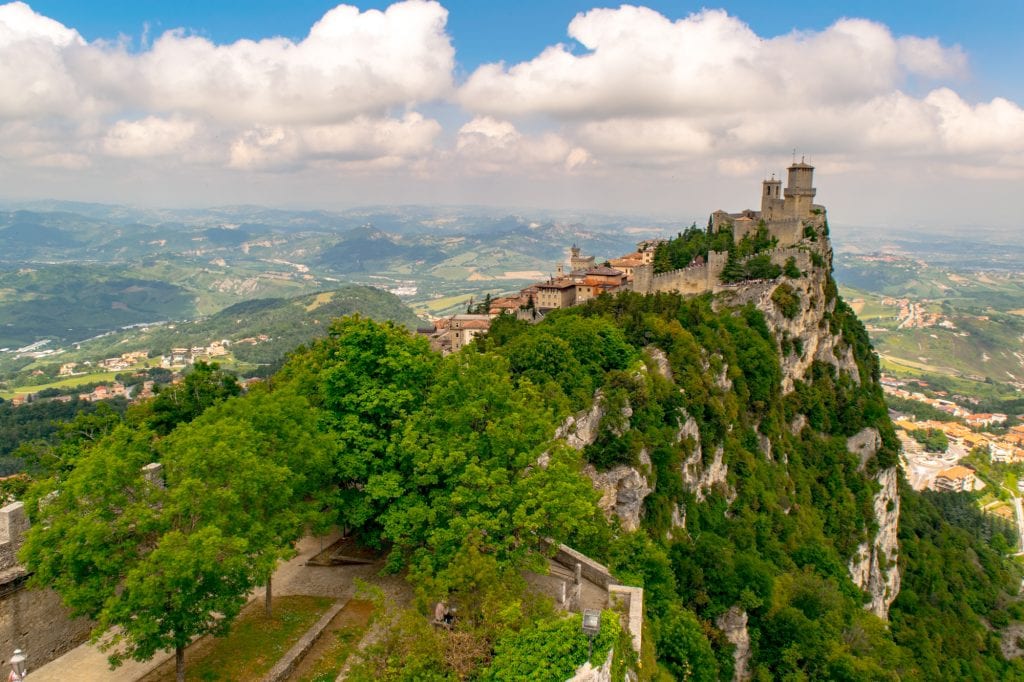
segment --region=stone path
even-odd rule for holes
[[[295,594],[333,597],[337,599],[350,599],[355,593],[354,578],[377,581],[380,565],[333,567],[306,566],[305,562],[338,539],[336,535],[320,537],[306,537],[299,542],[297,556],[279,566],[273,577],[274,596]],[[111,671],[104,654],[96,646],[86,643],[36,670],[31,670],[28,679],[34,682],[131,682],[139,679],[172,657],[174,652],[162,652],[145,662],[130,661]],[[252,599],[263,599],[266,590],[261,588],[252,593]]]

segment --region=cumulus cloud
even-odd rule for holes
[[[714,158],[721,173],[734,174],[743,168],[759,168],[750,155],[770,155],[793,146],[829,154],[858,153],[944,158],[954,153],[986,154],[1008,149],[1024,150],[1024,123],[1020,106],[1002,98],[972,106],[944,85],[922,97],[909,94],[910,84],[935,83],[967,74],[967,57],[958,46],[945,46],[933,38],[894,35],[886,26],[870,20],[843,18],[821,32],[798,31],[775,37],[759,37],[747,24],[721,10],[705,10],[675,21],[645,7],[623,6],[617,9],[597,9],[575,16],[567,33],[583,50],[560,44],[551,46],[529,61],[511,65],[488,63],[471,74],[456,96],[474,114],[510,120],[541,116],[557,122],[568,142],[584,145],[598,161],[666,166],[695,158]]]
[[[284,170],[311,159],[349,162],[388,159],[392,167],[397,159],[412,159],[428,154],[442,129],[438,123],[414,112],[405,115],[402,119],[376,119],[360,117],[345,123],[316,126],[258,126],[245,131],[234,140],[230,149],[230,166],[237,169],[269,169]]]
[[[544,113],[563,118],[592,118],[596,116],[717,114],[749,107],[760,109],[787,108],[802,98],[825,103],[848,102],[888,92],[897,87],[908,73],[928,77],[946,76],[964,69],[964,57],[959,48],[945,48],[934,40],[895,38],[884,25],[861,19],[842,19],[822,32],[798,32],[767,39],[756,35],[745,23],[721,10],[705,10],[675,22],[649,8],[626,6],[616,9],[598,9],[576,16],[569,25],[568,35],[587,50],[576,55],[565,45],[554,45],[532,60],[508,67],[501,64],[485,65],[472,74],[459,93],[459,99],[472,110],[493,115]]]
[[[552,45],[522,63],[482,65],[457,84],[455,52],[446,26],[448,11],[436,0],[405,0],[380,11],[340,5],[326,12],[301,39],[270,38],[221,44],[179,29],[144,37],[137,51],[124,42],[87,41],[76,31],[15,1],[0,7],[0,155],[8,162],[7,177],[18,179],[20,168],[53,169],[52,176],[89,167],[97,183],[107,177],[125,187],[168,171],[189,178],[199,175],[241,185],[260,171],[270,185],[291,178],[323,178],[335,188],[339,179],[364,173],[392,179],[397,193],[417,182],[480,182],[504,189],[512,183],[490,181],[516,175],[519,188],[561,175],[571,185],[654,192],[653,176],[673,187],[676,175],[745,177],[773,168],[794,146],[811,154],[832,172],[855,173],[922,163],[969,178],[1021,177],[1024,167],[1024,109],[1009,99],[969,102],[956,92],[956,79],[970,78],[965,52],[931,37],[896,35],[882,23],[845,17],[824,29],[761,37],[740,19],[720,10],[704,10],[674,21],[649,8],[628,5],[579,13],[568,26],[568,43]],[[516,197],[497,195],[481,199],[508,202]]]
[[[559,135],[550,132],[537,135],[524,135],[510,122],[485,116],[475,118],[462,126],[458,133],[455,152],[461,164],[468,164],[474,170],[489,173],[505,172],[521,170],[534,170],[538,167],[551,168],[561,168],[567,171],[575,171],[590,163],[590,155],[584,148],[572,145]]]
[[[78,32],[35,12],[21,1],[0,6],[0,121],[24,122],[81,153],[132,159],[175,157],[184,161],[219,159],[224,164],[245,169],[294,165],[324,157],[369,160],[377,156],[401,159],[423,153],[437,135],[440,126],[415,112],[416,105],[450,96],[455,52],[445,29],[447,11],[436,1],[406,0],[379,11],[340,5],[326,13],[300,42],[278,37],[220,45],[178,29],[166,32],[139,53],[130,52],[124,44],[85,41]]]
[[[141,157],[162,156],[182,152],[184,146],[194,138],[198,127],[195,121],[176,119],[167,119],[151,116],[140,120],[132,121],[122,120],[114,124],[103,139],[103,149],[109,155],[119,157]]]

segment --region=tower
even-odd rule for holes
[[[776,219],[782,218],[783,204],[781,181],[772,174],[771,178],[763,181],[763,186],[761,198],[761,218],[767,222]]]
[[[784,191],[785,203],[785,211],[788,217],[800,219],[811,216],[813,200],[817,190],[813,186],[813,173],[814,167],[806,163],[802,157],[800,163],[795,163],[788,168],[788,179],[787,186]]]

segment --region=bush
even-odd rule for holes
[[[783,269],[783,274],[787,277],[793,279],[799,278],[803,274],[797,266],[794,257],[789,257],[787,260]]]
[[[775,288],[770,298],[786,319],[793,319],[800,311],[800,303],[799,294],[794,288],[784,283]]]

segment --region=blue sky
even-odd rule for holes
[[[172,206],[249,203],[328,208],[370,203],[470,203],[683,215],[686,223],[716,208],[736,209],[757,202],[759,181],[768,173],[782,171],[795,147],[818,166],[819,198],[840,222],[1016,225],[1024,164],[1024,2],[928,2],[913,0],[838,3],[760,0],[708,5],[652,0],[637,7],[578,0],[361,1],[349,10],[324,0],[143,2],[142,0],[0,2],[0,199],[57,198]]]
[[[966,92],[978,97],[1010,94],[1019,100],[1024,92],[1024,1],[1002,0],[957,1],[943,0],[883,0],[839,3],[816,0],[792,0],[785,2],[758,0],[702,3],[653,0],[633,3],[653,8],[670,18],[681,18],[704,7],[724,9],[744,20],[761,35],[778,35],[794,30],[821,30],[843,16],[869,18],[886,24],[895,32],[937,37],[948,44],[960,44],[970,53],[972,75],[963,85]],[[113,39],[122,34],[139,40],[147,24],[152,35],[174,28],[184,27],[219,43],[281,35],[301,40],[315,21],[338,3],[327,0],[163,0],[108,0],[102,3],[83,0],[38,0],[29,3],[34,9],[79,30],[87,39]],[[566,40],[565,27],[577,13],[596,7],[616,7],[623,3],[591,2],[574,0],[450,0],[442,3],[449,11],[448,27],[456,49],[459,65],[468,72],[485,62],[500,61],[514,62],[529,59],[548,45]],[[362,9],[385,9],[391,2],[378,0],[352,2]]]

